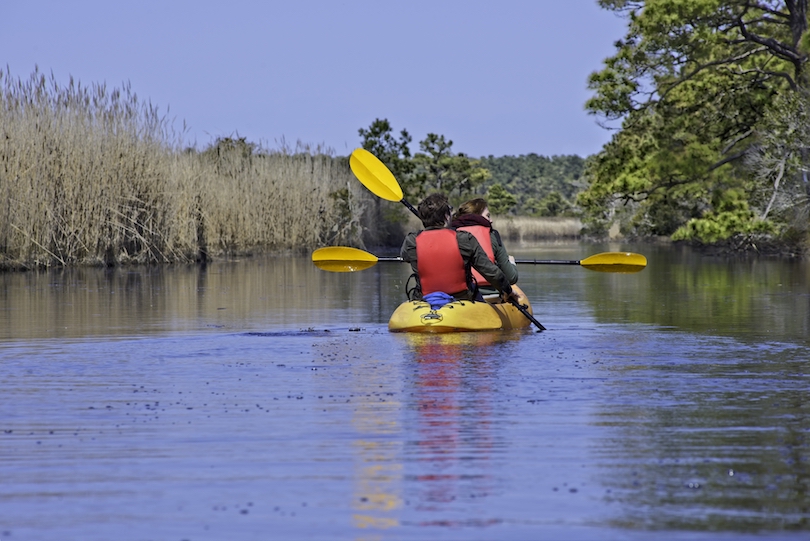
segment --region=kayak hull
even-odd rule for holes
[[[496,302],[477,302],[464,300],[451,302],[436,310],[432,310],[426,301],[408,301],[401,304],[394,312],[389,321],[389,331],[396,332],[437,333],[506,330],[524,328],[531,324],[530,320],[512,304]],[[513,290],[518,296],[520,304],[525,306],[528,312],[532,313],[531,305],[521,289],[513,285]]]

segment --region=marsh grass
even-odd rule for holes
[[[27,80],[13,79],[8,69],[0,74],[0,254],[0,268],[195,262],[265,252],[305,253],[320,246],[340,244],[361,247],[398,246],[406,230],[421,228],[417,220],[396,205],[378,200],[353,177],[346,157],[334,157],[331,151],[299,144],[269,151],[241,138],[223,137],[203,152],[183,148],[182,136],[156,107],[139,99],[128,86],[110,90],[104,85],[83,86],[71,80],[65,87],[35,70]],[[518,242],[577,237],[580,226],[578,220],[496,216],[496,226],[507,241]]]
[[[512,243],[522,243],[526,244],[539,241],[573,239],[579,238],[582,225],[577,218],[555,218],[520,216],[493,216],[493,225],[499,232],[503,239]]]
[[[246,155],[235,148],[212,154],[181,150],[181,137],[157,108],[138,99],[128,86],[110,91],[103,85],[83,86],[71,80],[66,87],[36,71],[27,80],[13,79],[8,69],[0,74],[0,229],[0,268],[23,268],[51,266],[186,262],[246,254],[259,250],[300,251],[330,243],[362,245],[363,239],[375,236],[360,225],[361,219],[370,220],[368,198],[354,181],[345,158],[338,158],[300,146],[270,152],[254,148]]]

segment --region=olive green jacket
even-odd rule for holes
[[[518,280],[518,271],[516,265],[511,263],[509,260],[509,256],[497,231],[493,229],[490,233],[491,240],[496,263],[508,280],[510,284],[515,284]]]

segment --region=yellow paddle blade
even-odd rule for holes
[[[390,201],[399,202],[403,199],[403,193],[401,188],[397,181],[389,169],[375,156],[363,148],[358,148],[351,153],[350,160],[350,166],[352,171],[361,183],[377,196]]]
[[[364,270],[373,266],[377,263],[378,259],[375,255],[355,248],[345,247],[326,247],[315,250],[312,255],[312,262],[320,269],[331,272],[351,272]]]
[[[606,252],[591,256],[580,261],[581,266],[595,271],[619,273],[633,273],[641,271],[646,267],[647,263],[646,257],[642,255],[628,252]]]

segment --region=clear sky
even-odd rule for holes
[[[35,66],[65,83],[71,75],[83,84],[102,83],[118,88],[127,80],[136,94],[167,112],[179,130],[186,121],[188,142],[202,148],[220,136],[238,135],[275,149],[281,140],[326,146],[345,156],[361,142],[357,129],[369,126],[375,118],[388,118],[396,132],[407,128],[416,143],[432,131],[454,141],[453,150],[473,156],[593,154],[611,137],[583,108],[588,97],[587,78],[614,51],[613,43],[623,36],[626,23],[591,0],[231,0],[225,1],[5,0],[3,7],[0,53],[14,78],[28,78]]]

